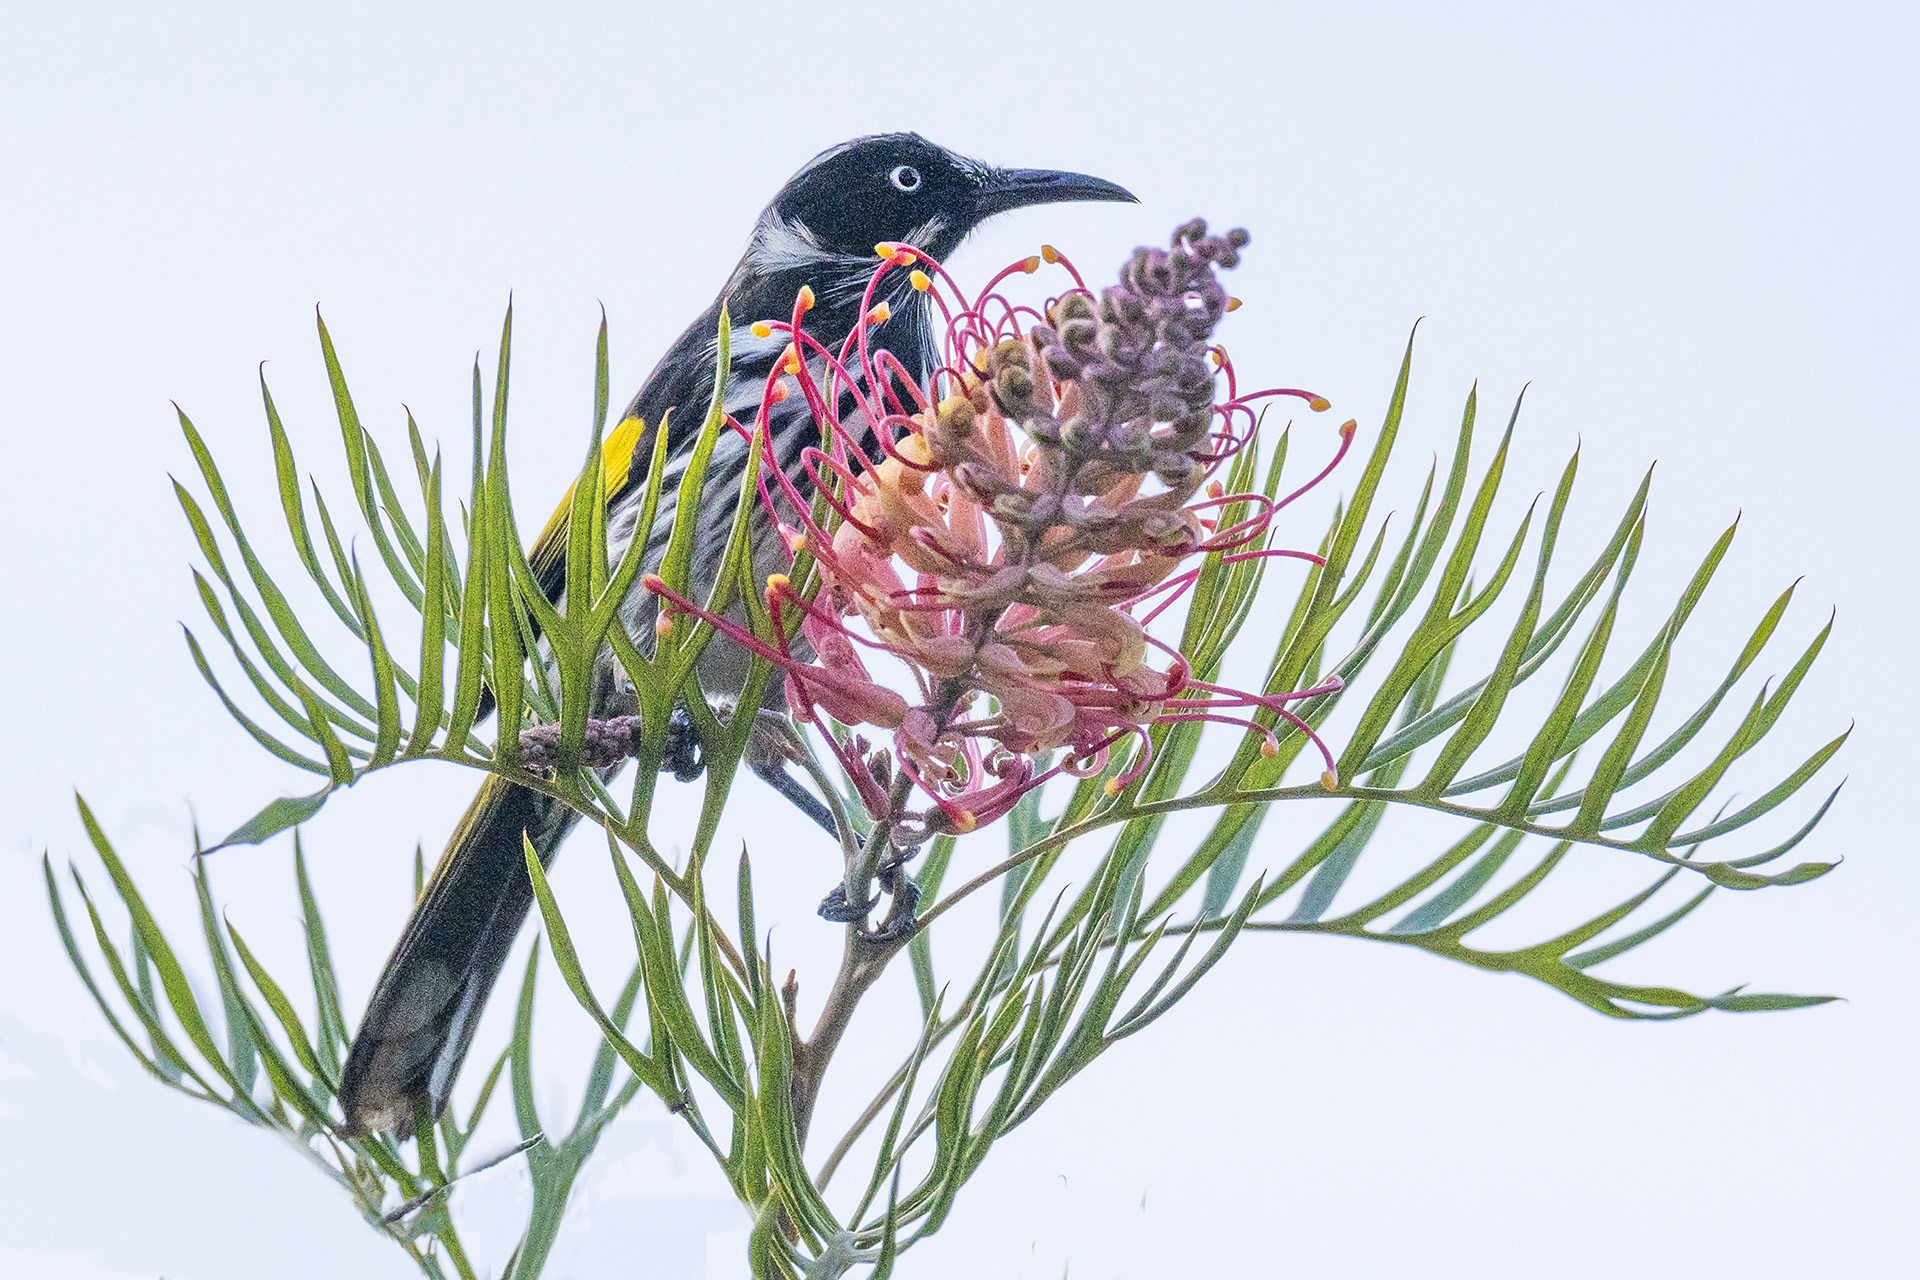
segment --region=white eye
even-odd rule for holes
[[[889,175],[889,181],[897,189],[903,192],[913,192],[920,187],[922,180],[918,170],[908,165],[901,165],[894,168]]]

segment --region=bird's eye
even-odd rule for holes
[[[908,165],[901,165],[894,168],[889,175],[889,181],[897,189],[903,192],[913,192],[920,187],[922,179],[918,170]]]

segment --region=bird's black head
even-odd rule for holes
[[[806,242],[823,255],[870,257],[877,242],[908,241],[938,259],[950,255],[970,231],[993,214],[1035,204],[1080,200],[1133,201],[1134,196],[1116,184],[1082,174],[1045,170],[997,168],[962,157],[910,132],[863,137],[821,153],[786,184],[763,216],[763,226]]]

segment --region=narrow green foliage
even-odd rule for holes
[[[1116,1045],[1161,1021],[1248,934],[1323,933],[1414,949],[1486,972],[1520,974],[1611,1018],[1655,1019],[1806,1008],[1829,997],[1618,983],[1596,972],[1689,919],[1721,888],[1759,890],[1818,878],[1831,862],[1786,863],[1836,798],[1782,820],[1847,736],[1795,751],[1787,775],[1754,782],[1739,767],[1782,723],[1832,624],[1805,641],[1779,678],[1754,688],[1795,592],[1774,599],[1706,697],[1669,688],[1735,529],[1718,537],[1659,621],[1642,629],[1633,574],[1670,554],[1649,542],[1650,476],[1591,541],[1576,519],[1577,452],[1523,513],[1507,492],[1524,456],[1517,399],[1497,442],[1475,440],[1478,387],[1467,395],[1446,464],[1430,466],[1409,513],[1385,511],[1398,440],[1413,431],[1411,338],[1378,429],[1364,438],[1334,511],[1280,522],[1268,551],[1313,546],[1310,562],[1207,554],[1188,589],[1178,648],[1200,682],[1245,665],[1312,733],[1260,705],[1254,731],[1187,719],[1154,723],[1100,775],[1027,793],[1008,815],[1002,861],[949,834],[918,850],[919,927],[903,942],[850,935],[839,977],[806,978],[820,1029],[801,1031],[797,987],[778,981],[749,850],[709,881],[710,862],[756,717],[707,704],[696,665],[715,628],[694,616],[634,637],[622,617],[645,572],[774,638],[751,539],[764,459],[756,436],[731,493],[709,492],[706,478],[726,433],[732,321],[719,317],[714,392],[695,431],[610,429],[608,327],[599,323],[585,455],[571,491],[534,549],[524,547],[508,477],[512,308],[507,309],[488,405],[479,361],[473,366],[469,488],[452,519],[440,453],[406,417],[420,506],[407,512],[373,431],[361,422],[326,326],[318,329],[352,500],[307,502],[289,430],[262,382],[277,496],[296,559],[326,608],[304,619],[256,549],[203,435],[179,417],[201,490],[175,485],[202,566],[193,575],[214,656],[187,630],[193,664],[248,737],[325,786],[268,802],[213,849],[261,844],[290,830],[307,983],[286,986],[218,906],[204,859],[192,866],[203,962],[183,959],[85,805],[81,817],[113,893],[101,906],[76,868],[68,891],[43,859],[49,904],[66,956],[117,1037],[156,1081],[289,1138],[431,1277],[532,1279],[550,1258],[576,1178],[614,1117],[648,1094],[707,1148],[751,1217],[748,1256],[755,1277],[891,1276],[903,1254],[938,1230],[995,1146]],[[526,957],[510,1034],[461,1106],[417,1118],[411,1140],[343,1133],[335,1090],[352,1032],[298,826],[371,771],[431,758],[497,774],[574,807],[604,837],[635,952],[614,976],[593,974],[533,842],[522,849],[542,928]],[[543,953],[601,1036],[570,1129],[536,1103],[535,1048]],[[458,1180],[501,1159],[524,1159],[532,1188],[526,1226],[504,1268],[467,1258],[449,1201]],[[1543,927],[1540,941],[1495,949],[1481,934],[1593,856],[1657,864],[1631,893]],[[904,950],[923,1020],[904,1059],[833,1053],[856,1001]],[[620,806],[580,754],[615,665],[642,721],[631,801]],[[1288,457],[1327,439],[1301,428],[1231,461],[1219,528],[1288,501]],[[691,832],[653,832],[653,801],[675,706],[694,724],[707,777]],[[825,1068],[874,1076],[873,1099],[832,1148],[808,1142]],[[695,581],[696,540],[716,502],[731,501],[734,520],[713,582]],[[510,1099],[518,1144],[476,1163],[468,1147],[496,1095]],[[1383,833],[1419,809],[1455,824],[1432,851]],[[556,767],[522,768],[520,734],[534,723],[559,726]],[[853,792],[815,775],[850,815],[849,850],[879,829]],[[983,939],[948,930],[948,913],[982,890]],[[756,658],[738,705],[756,707],[781,673]],[[789,579],[810,592],[820,579],[808,550]],[[844,1162],[872,1159],[850,1186],[829,1187]],[[612,483],[641,518],[609,520]],[[1109,795],[1105,783],[1144,760],[1137,782]],[[671,511],[666,537],[626,537]],[[752,847],[788,854],[755,826]],[[642,455],[607,457],[610,437]]]

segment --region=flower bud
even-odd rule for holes
[[[1203,411],[1192,413],[1171,423],[1165,435],[1165,442],[1168,447],[1188,451],[1199,445],[1205,438],[1212,423],[1212,413],[1209,407]]]
[[[989,467],[972,461],[965,461],[952,468],[949,473],[955,485],[959,490],[983,505],[994,503],[1007,486]]]
[[[1025,523],[1031,512],[1035,501],[1035,495],[1018,489],[1012,489],[995,494],[987,505],[995,517]]]
[[[940,428],[957,439],[963,439],[972,434],[975,423],[975,411],[971,402],[963,396],[953,395],[942,401],[937,409],[937,421]]]
[[[1062,343],[1069,351],[1082,358],[1091,353],[1099,333],[1099,327],[1091,317],[1070,319],[1061,324],[1059,331]]]
[[[1032,527],[1050,526],[1059,522],[1061,511],[1061,499],[1059,494],[1043,490],[1034,497],[1024,520]]]
[[[1115,452],[1134,453],[1145,448],[1149,438],[1151,423],[1147,417],[1138,417],[1122,423],[1115,424],[1108,432],[1107,447]]]
[[[1063,447],[1071,453],[1080,454],[1090,453],[1099,446],[1103,433],[1099,425],[1082,416],[1077,416],[1060,426],[1060,440]]]
[[[1055,301],[1048,311],[1048,318],[1056,326],[1063,325],[1067,320],[1090,319],[1094,313],[1094,304],[1092,298],[1084,292],[1075,291],[1064,295]]]
[[[1161,453],[1156,456],[1154,468],[1156,476],[1171,488],[1179,489],[1198,476],[1199,465],[1193,458],[1183,453]]]
[[[1203,392],[1210,403],[1213,380],[1213,375],[1205,360],[1196,354],[1187,356],[1180,361],[1175,381],[1180,389],[1187,392]]]
[[[1157,423],[1171,423],[1184,417],[1191,409],[1186,400],[1167,391],[1163,391],[1152,396],[1149,401],[1148,418]]]
[[[1174,547],[1189,541],[1189,529],[1179,515],[1165,511],[1155,511],[1149,513],[1140,520],[1139,533],[1144,543],[1159,547]]]
[[[996,396],[1008,415],[1017,419],[1026,417],[1031,408],[1031,401],[1034,388],[1032,376],[1024,367],[1010,367],[1001,371],[996,377],[993,385]]]

